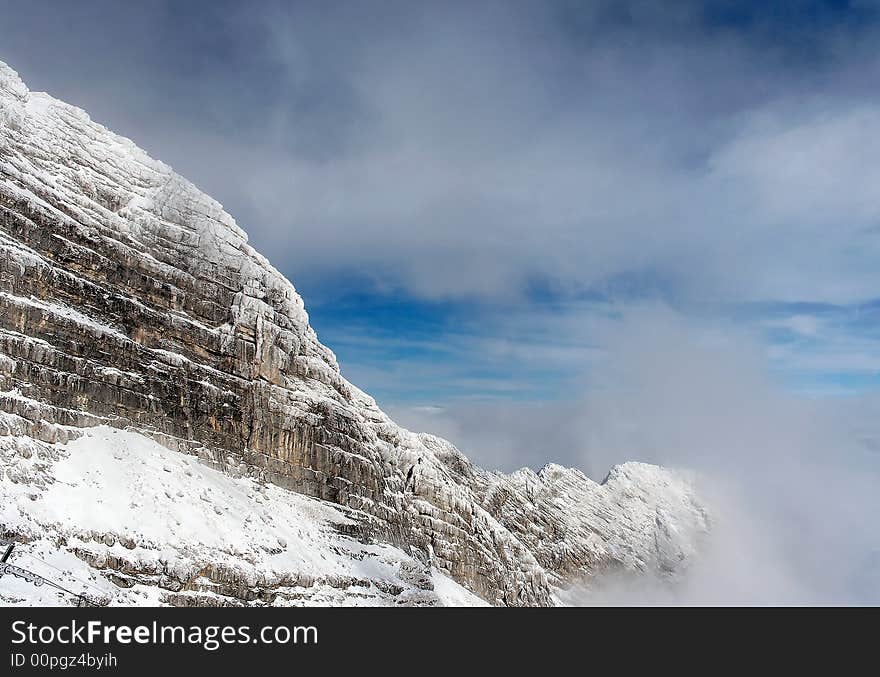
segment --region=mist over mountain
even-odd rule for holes
[[[711,518],[687,478],[664,468],[638,463],[617,464],[600,485],[575,469],[549,464],[537,473],[526,468],[509,475],[481,470],[444,439],[399,428],[368,396],[341,376],[334,354],[319,342],[295,287],[248,244],[246,234],[217,202],[130,142],[92,121],[85,112],[27,88],[12,69],[0,63],[0,223],[2,227],[0,450],[3,459],[1,533],[16,546],[13,574],[25,581],[0,591],[7,604],[60,603],[85,599],[98,604],[449,604],[550,605],[565,600],[564,590],[610,572],[674,579],[685,571],[710,530]]]

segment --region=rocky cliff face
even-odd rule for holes
[[[445,440],[400,429],[368,396],[342,378],[333,353],[318,341],[295,288],[247,243],[246,235],[218,203],[134,145],[90,120],[86,113],[43,94],[30,92],[11,69],[0,61],[0,451],[3,461],[0,525],[4,538],[70,553],[104,579],[164,591],[154,602],[204,603],[209,597],[181,597],[180,591],[208,590],[215,602],[274,601],[278,595],[255,593],[282,586],[316,590],[338,573],[288,562],[288,571],[262,571],[254,553],[270,547],[258,539],[239,552],[235,542],[179,541],[177,568],[157,556],[152,570],[131,553],[165,547],[161,534],[146,539],[133,521],[91,526],[88,511],[77,524],[66,523],[61,511],[43,510],[57,484],[82,481],[57,469],[112,428],[159,443],[162,449],[190,455],[253,492],[270,487],[275,500],[295,506],[308,497],[337,516],[324,522],[349,545],[319,541],[301,548],[387,548],[397,553],[397,571],[351,577],[362,587],[388,587],[376,597],[396,602],[411,589],[412,570],[424,576],[446,576],[493,605],[552,604],[554,589],[609,567],[674,571],[689,558],[707,525],[705,514],[684,479],[663,469],[631,463],[620,467],[601,486],[575,471],[550,465],[537,474],[525,469],[509,477],[477,468]],[[218,552],[229,562],[216,573]],[[77,500],[100,500],[100,495],[82,494]],[[305,591],[296,599],[322,601]],[[133,546],[117,557],[120,541]],[[245,508],[228,520],[244,520]]]

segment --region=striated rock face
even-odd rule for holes
[[[273,486],[298,502],[300,494],[331,504],[346,517],[336,528],[360,544],[379,543],[395,548],[415,562],[442,573],[494,605],[552,604],[554,589],[609,567],[677,571],[692,553],[708,522],[686,481],[667,470],[636,464],[620,466],[600,486],[577,471],[550,465],[537,474],[525,469],[508,477],[476,468],[446,440],[401,429],[368,396],[342,378],[333,353],[318,341],[294,286],[247,244],[247,236],[217,202],[129,142],[90,120],[86,113],[43,94],[30,92],[11,69],[0,62],[0,444],[4,464],[0,498],[12,497],[17,514],[5,508],[0,526],[3,536],[25,542],[50,535],[65,549],[57,517],[35,508],[57,479],[51,468],[72,453],[72,443],[92,427],[107,426],[151,438],[168,449],[192,455],[226,475]],[[92,565],[108,555],[91,550],[79,558]],[[225,596],[245,600],[248,596],[233,583]],[[169,595],[167,603],[189,603]]]

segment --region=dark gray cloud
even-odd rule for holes
[[[877,247],[873,188],[878,138],[876,20],[870,4],[855,3],[844,11],[827,3],[801,2],[783,10],[745,3],[240,3],[28,3],[9,3],[0,33],[3,55],[32,85],[81,105],[193,179],[226,204],[253,238],[296,282],[327,286],[343,271],[363,271],[381,289],[401,288],[424,297],[517,297],[535,279],[547,280],[562,292],[581,293],[627,274],[660,280],[667,294],[708,299],[852,301],[872,296],[880,280],[871,260]]]

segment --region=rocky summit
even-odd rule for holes
[[[13,70],[0,62],[0,537],[14,546],[9,561],[19,574],[0,577],[0,601],[6,604],[425,604],[553,605],[563,591],[610,570],[671,576],[682,573],[708,530],[708,517],[685,477],[666,469],[631,462],[614,468],[602,484],[556,464],[506,475],[477,468],[445,439],[404,430],[341,374],[333,352],[319,342],[294,286],[248,243],[247,236],[220,204],[127,140],[94,123],[84,111],[30,90]]]

